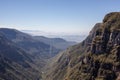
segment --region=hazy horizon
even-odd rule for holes
[[[43,36],[49,38],[61,38],[67,40],[67,41],[78,42],[78,43],[84,40],[87,36],[86,34],[81,34],[83,33],[78,34],[74,34],[60,33],[53,33],[47,32],[36,30],[20,30],[23,32],[29,34],[33,36]]]
[[[1,9],[0,18],[0,28],[12,28],[20,30],[26,30],[41,31],[58,35],[60,34],[65,35],[71,35],[71,34],[75,35],[82,34],[88,35],[89,32],[96,23],[101,22],[105,14],[112,12],[119,11],[120,7],[119,5],[120,1],[115,1],[105,0],[107,1],[101,0],[102,1],[94,0],[90,1],[86,0],[48,0],[8,0],[0,0],[0,11]]]

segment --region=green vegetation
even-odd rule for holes
[[[47,75],[46,80],[117,80],[120,74],[119,75],[120,71],[120,40],[120,12],[113,12],[115,13],[110,13],[106,15],[103,21],[103,23],[96,24],[92,31],[90,33],[88,37],[81,43],[72,47],[71,47],[59,55],[59,57],[53,59],[57,61],[55,62],[54,62],[52,67],[50,68],[54,68],[56,69],[49,70]],[[59,76],[60,74],[64,74],[64,76],[60,76],[60,79]],[[52,75],[55,74],[57,75]]]

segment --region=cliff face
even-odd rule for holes
[[[49,72],[47,75],[47,80],[119,80],[120,76],[120,12],[114,12],[106,15],[102,23],[100,23],[96,24],[94,28],[92,30],[89,35],[83,42],[68,49],[55,58],[56,61],[53,64],[52,68],[55,68],[51,70],[53,71],[47,71]]]
[[[110,53],[111,49],[114,49],[112,48],[118,45],[120,45],[120,13],[111,13],[106,15],[100,28],[96,30],[95,37],[92,42],[91,51],[93,53],[99,54],[100,53]]]
[[[79,67],[78,73],[80,73],[79,79],[85,78],[85,80],[100,80],[98,79],[105,80],[115,80],[119,78],[120,66],[120,13],[109,13],[111,14],[107,14],[104,19],[103,22],[99,28],[95,31],[95,35],[93,39],[92,40],[91,46],[90,46],[91,48],[89,52],[85,55],[81,63],[82,63]],[[77,80],[75,76],[74,78]]]

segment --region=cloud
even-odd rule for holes
[[[46,35],[44,36],[53,35],[61,35],[59,36],[64,35],[87,35],[89,32],[90,31],[89,28],[85,29],[84,28],[78,29],[74,28],[76,29],[72,28],[74,29],[70,28],[64,29],[62,31],[61,27],[60,30],[58,26],[58,28],[51,28],[53,27],[49,28],[41,28],[37,26],[38,27],[25,27],[21,26],[9,25],[0,25],[0,28],[11,28],[23,31],[24,32],[28,33],[32,35]]]

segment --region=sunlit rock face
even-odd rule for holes
[[[91,31],[87,38],[81,43],[72,47],[69,48],[65,51],[55,58],[56,62],[54,62],[54,66],[52,68],[54,67],[54,69],[47,74],[47,80],[119,80],[120,78],[120,12],[114,12],[106,15],[102,23],[97,23]],[[62,65],[65,64],[67,58],[69,58],[68,62],[67,60],[67,66],[66,64],[63,68]],[[63,74],[64,75],[59,75],[59,74]],[[61,68],[62,66],[62,70]]]
[[[94,53],[98,54],[101,53],[106,53],[110,52],[112,48],[116,45],[120,45],[120,13],[109,13],[111,14],[107,14],[104,19],[102,24],[96,31],[96,35],[93,40],[91,48],[91,52]]]

